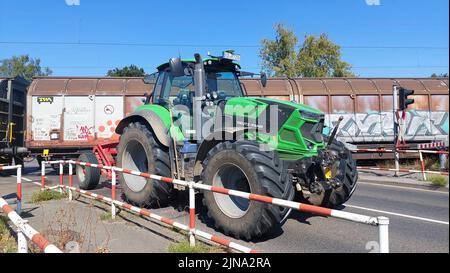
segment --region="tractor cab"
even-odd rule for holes
[[[151,94],[147,96],[147,103],[153,102],[166,108],[170,108],[179,105],[184,106],[192,110],[195,94],[195,59],[171,59],[170,61],[159,66],[157,72],[146,77],[145,82],[155,84],[154,90]],[[209,56],[203,60],[205,84],[205,89],[202,97],[203,101],[207,100],[216,104],[220,101],[236,97],[242,97],[245,95],[239,80],[239,76],[241,75],[240,66],[235,60],[239,60],[239,55],[235,55],[230,51],[225,51],[222,57]]]
[[[201,131],[200,124],[208,123],[208,120],[213,120],[217,114],[217,108],[220,104],[224,105],[228,100],[246,96],[239,80],[240,75],[255,75],[254,73],[242,72],[239,64],[240,56],[231,51],[225,51],[221,57],[209,56],[201,61],[200,65],[196,59],[187,59],[173,58],[168,62],[161,65],[156,69],[159,71],[146,77],[145,82],[154,84],[154,91],[149,95],[147,95],[146,104],[150,104],[162,106],[172,114],[172,121],[175,126],[174,130],[180,129],[178,141],[185,139],[192,139],[196,137],[195,133]],[[201,134],[197,134],[197,140],[202,140]],[[261,74],[261,79],[266,79],[265,74]],[[196,82],[199,86],[196,91]],[[198,117],[197,121],[194,117]]]

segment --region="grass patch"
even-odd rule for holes
[[[448,177],[439,175],[435,175],[433,176],[429,176],[427,180],[429,181],[435,186],[441,187],[445,187],[448,183]]]
[[[105,211],[107,212],[101,213],[99,217],[101,221],[111,222],[113,221],[117,221],[118,217],[117,214],[115,219],[112,218],[112,213],[109,211]]]
[[[0,253],[16,253],[17,251],[17,243],[15,239],[11,236],[10,231],[7,224],[9,219],[8,218],[4,216],[0,216]]]
[[[190,242],[185,241],[183,242],[177,243],[173,243],[169,245],[168,250],[169,253],[223,253],[225,252],[223,248],[207,246],[197,241],[195,247],[191,247],[189,243]]]
[[[31,201],[32,203],[36,203],[48,201],[53,200],[60,200],[68,197],[68,195],[65,191],[62,193],[55,191],[50,190],[46,191],[37,191],[33,193]]]

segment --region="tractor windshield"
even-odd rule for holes
[[[240,84],[239,80],[234,72],[213,72],[209,71],[211,72],[207,72],[207,88],[208,88],[207,92],[217,92],[219,99],[224,99],[232,97],[239,97],[243,96],[243,93]]]

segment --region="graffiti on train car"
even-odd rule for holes
[[[340,116],[344,117],[339,130],[338,136],[346,141],[353,142],[388,141],[393,140],[394,131],[393,126],[394,121],[392,112],[374,112],[352,114],[354,113],[330,114],[326,121],[326,126],[333,127]],[[442,111],[413,111],[407,111],[406,120],[406,140],[411,141],[420,141],[431,136],[437,139],[444,139],[448,137],[449,131],[449,113]]]

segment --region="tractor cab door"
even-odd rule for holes
[[[193,98],[195,94],[193,78],[192,76],[186,75],[175,77],[166,72],[162,72],[155,86],[154,99],[155,103],[164,107],[171,112],[172,118],[173,126],[178,127],[181,131],[185,138],[190,138],[192,134],[193,118],[192,120],[193,106]],[[159,82],[161,86],[158,86]]]

